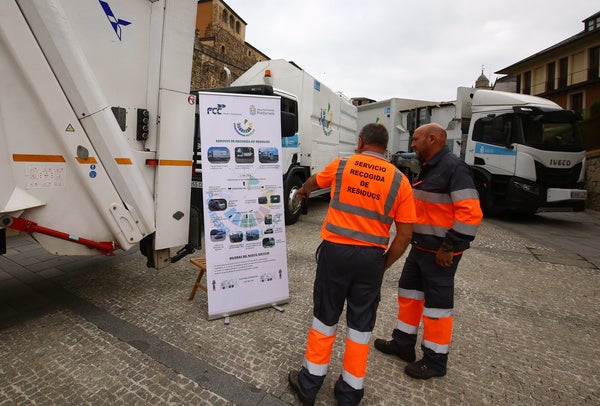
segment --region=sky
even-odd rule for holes
[[[492,83],[500,76],[494,73],[578,33],[584,29],[582,20],[600,11],[600,3],[596,0],[418,0],[224,0],[246,23],[246,41],[272,59],[283,59],[294,62],[329,88],[348,97],[367,97],[378,101],[396,97],[436,101],[456,100],[456,88],[460,86],[473,86],[482,71]]]

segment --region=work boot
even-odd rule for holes
[[[364,395],[364,389],[356,389],[352,388],[349,384],[345,382],[341,376],[340,376],[336,382],[334,389],[334,396],[336,400],[336,406],[355,406],[359,404]]]
[[[291,387],[298,396],[304,406],[310,406],[314,405],[315,399],[310,397],[305,394],[300,385],[298,375],[298,371],[289,371],[288,380]]]
[[[424,359],[419,360],[421,361],[414,362],[406,365],[405,369],[405,373],[409,376],[416,379],[428,379],[434,377],[441,377],[446,375],[446,369],[440,370],[427,365]]]
[[[398,346],[394,340],[387,341],[383,339],[376,339],[374,343],[374,347],[381,352],[386,354],[395,355],[404,361],[409,362],[414,362],[416,358],[415,351],[414,347],[402,347]]]

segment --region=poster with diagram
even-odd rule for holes
[[[280,157],[281,145],[280,97],[208,93],[200,92],[198,97],[204,207],[204,227],[207,271],[206,281],[208,297],[208,318],[213,319],[289,302],[288,272],[287,267],[282,168]]]

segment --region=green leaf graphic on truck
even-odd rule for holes
[[[319,125],[320,123],[322,129],[325,136],[330,136],[330,135],[332,131],[331,124],[333,120],[333,111],[331,110],[331,106],[328,102],[327,109],[321,108],[320,112]]]

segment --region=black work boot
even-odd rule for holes
[[[408,364],[405,368],[405,373],[409,376],[416,379],[428,379],[434,377],[441,377],[446,375],[446,369],[441,370],[432,367],[427,364],[423,358],[419,361]]]
[[[414,362],[416,358],[415,351],[414,347],[399,347],[394,340],[387,341],[383,339],[376,339],[374,343],[374,347],[381,352],[386,354],[395,355],[404,361],[409,362]]]
[[[310,397],[305,394],[300,385],[298,377],[298,371],[289,371],[288,380],[291,387],[298,396],[304,406],[310,406],[314,405],[315,399],[314,397]]]
[[[342,377],[340,376],[336,382],[334,389],[334,394],[336,401],[336,406],[355,406],[359,404],[364,395],[364,389],[355,389],[345,382],[344,382]]]

